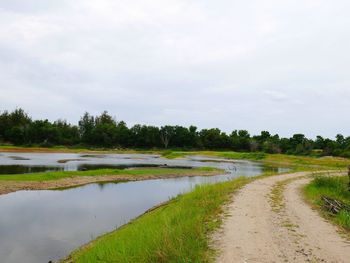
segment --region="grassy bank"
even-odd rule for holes
[[[348,205],[350,205],[350,193],[347,189],[348,180],[348,176],[336,177],[318,176],[309,184],[304,188],[305,197],[313,206],[317,207],[323,216],[331,220],[338,225],[350,233],[350,213],[343,211],[335,216],[330,214],[322,208],[323,202],[322,204],[321,196],[327,196],[339,200]]]
[[[197,186],[192,192],[176,197],[164,205],[136,219],[130,223],[111,233],[105,235],[72,253],[64,262],[131,262],[209,262],[214,253],[210,248],[208,239],[208,235],[219,226],[221,221],[219,216],[222,212],[222,205],[229,200],[232,193],[252,179],[240,178],[232,181],[211,185]]]
[[[200,155],[204,156],[215,157],[231,159],[240,159],[257,160],[261,160],[266,158],[267,154],[263,153],[257,152],[252,153],[248,152],[218,151],[178,151],[164,150],[166,151],[161,151],[160,154],[164,157],[171,159],[184,157],[187,155]]]
[[[350,163],[350,159],[345,158],[333,157],[319,157],[303,156],[299,156],[280,154],[270,154],[255,152],[243,152],[209,151],[193,151],[189,152],[183,151],[164,151],[160,153],[163,157],[170,158],[179,158],[184,157],[187,155],[201,155],[211,157],[215,157],[231,159],[243,159],[248,160],[259,161],[268,164],[277,164],[280,166],[296,167],[295,168],[299,167],[299,170],[311,169],[314,168],[315,170],[326,169],[343,169],[347,167]]]
[[[18,174],[0,175],[0,181],[32,181],[36,182],[43,181],[57,180],[66,178],[70,178],[86,176],[105,176],[110,175],[119,176],[117,175],[138,178],[144,178],[146,179],[150,176],[155,177],[170,176],[180,176],[203,175],[212,175],[217,174],[224,173],[224,171],[219,169],[208,167],[199,167],[201,168],[185,169],[159,168],[145,168],[127,169],[123,170],[119,169],[102,169],[86,171],[66,171],[46,172],[36,173],[22,174]]]

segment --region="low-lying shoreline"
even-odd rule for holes
[[[190,192],[178,196],[149,210],[142,215],[136,218],[127,224],[109,233],[103,235],[77,249],[60,262],[69,263],[82,263],[102,261],[113,262],[211,262],[216,253],[211,249],[209,237],[221,224],[223,211],[222,205],[229,201],[233,193],[252,180],[253,178],[241,177],[234,180],[213,184],[198,186]]]
[[[79,148],[57,147],[49,147],[51,148],[43,147],[34,147],[12,146],[6,146],[0,145],[0,152],[10,152],[17,153],[15,152],[36,153],[99,153],[103,154],[114,153],[148,153],[159,152],[162,150],[143,150],[123,149],[110,149],[96,148],[92,149],[86,148]]]
[[[74,251],[62,262],[95,262],[101,259],[107,259],[114,262],[165,262],[183,259],[183,261],[202,262],[212,261],[216,251],[210,245],[210,236],[222,223],[222,219],[225,214],[225,204],[231,200],[232,194],[245,185],[259,178],[274,174],[266,174],[253,178],[243,178],[216,184],[197,187],[192,192],[181,195],[133,220],[128,224],[112,232],[102,236]],[[24,180],[23,176],[17,180],[11,181],[0,179],[0,194],[3,194],[20,190],[34,190],[55,189],[75,187],[93,183],[122,182],[155,179],[162,179],[189,176],[206,176],[222,174],[222,170],[215,169],[209,170],[198,168],[180,171],[176,169],[157,169],[158,173],[150,171],[156,169],[148,169],[147,173],[135,171],[146,171],[147,168],[139,169],[121,170],[117,173],[100,171],[93,174],[89,171],[85,172],[75,172],[76,176],[67,176],[59,177],[57,172],[53,172],[54,176],[43,176],[39,178],[31,175],[31,180]],[[299,156],[283,155],[278,154],[274,155],[266,154],[259,156],[252,153],[220,152],[142,151],[122,151],[118,150],[110,153],[147,153],[158,154],[167,158],[182,158],[188,155],[199,155],[231,159],[248,159],[268,164],[283,164],[292,168],[288,173],[305,170],[311,172],[316,169],[321,170],[325,169],[338,170],[346,167],[348,159],[325,157],[320,158]],[[108,153],[98,151],[95,153]]]
[[[95,183],[122,182],[146,180],[157,179],[166,179],[179,177],[210,176],[225,173],[223,170],[212,168],[204,168],[182,169],[174,169],[154,168],[152,169],[138,169],[124,170],[116,172],[110,171],[108,175],[104,169],[104,173],[98,174],[98,170],[96,170],[96,175],[85,175],[82,171],[76,176],[73,175],[78,173],[71,172],[72,176],[65,176],[61,179],[49,180],[46,177],[41,180],[36,178],[36,180],[25,180],[25,177],[31,174],[23,174],[23,180],[19,180],[18,175],[11,175],[6,178],[17,176],[16,180],[0,180],[0,195],[6,194],[22,190],[47,190],[82,186],[88,184]],[[61,172],[52,172],[51,174],[59,173]],[[64,172],[68,175],[71,174],[68,172]],[[47,173],[42,173],[42,175],[47,175]],[[39,173],[34,175],[41,175]]]
[[[15,152],[36,153],[61,153],[92,154],[156,154],[168,159],[184,158],[189,155],[197,155],[217,158],[221,158],[229,160],[236,159],[258,161],[263,163],[272,165],[276,164],[288,167],[294,166],[298,167],[302,170],[312,167],[316,170],[328,169],[332,166],[332,169],[339,169],[346,168],[349,164],[349,159],[347,158],[327,156],[322,157],[297,155],[277,154],[271,154],[260,152],[245,152],[223,151],[212,151],[204,150],[186,151],[176,150],[154,149],[108,149],[96,148],[92,149],[82,148],[54,147],[50,148],[38,147],[28,147],[0,145],[0,152],[10,152],[17,153]]]

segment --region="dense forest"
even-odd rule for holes
[[[62,145],[67,146],[101,147],[106,148],[135,148],[139,149],[166,148],[209,150],[227,150],[251,152],[282,153],[301,155],[317,155],[322,156],[329,155],[350,157],[350,138],[338,134],[334,140],[319,136],[314,140],[306,138],[304,134],[296,134],[289,138],[282,138],[278,135],[272,135],[267,131],[262,131],[260,135],[251,136],[247,130],[235,130],[229,135],[217,128],[199,130],[194,126],[187,127],[177,126],[168,126],[157,127],[137,124],[129,128],[124,121],[117,121],[105,111],[100,116],[93,116],[88,113],[84,114],[77,125],[72,125],[63,120],[58,120],[53,123],[47,120],[34,120],[22,109],[17,109],[11,112],[6,111],[0,112],[0,142],[28,146],[38,145],[46,147]]]

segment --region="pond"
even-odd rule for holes
[[[63,258],[76,248],[104,233],[109,232],[128,222],[150,208],[179,194],[189,191],[197,184],[212,183],[228,180],[241,175],[257,176],[267,170],[286,171],[286,168],[272,167],[267,167],[259,163],[247,161],[232,161],[193,156],[180,160],[167,160],[155,155],[110,155],[85,157],[69,154],[16,154],[16,159],[7,154],[1,154],[0,163],[7,166],[48,167],[58,167],[68,170],[78,169],[79,165],[142,165],[146,164],[153,165],[184,166],[188,167],[209,166],[222,168],[228,170],[230,174],[205,177],[199,176],[120,183],[92,184],[84,186],[62,190],[20,191],[0,196],[0,254],[1,262],[10,263],[15,262],[38,263],[51,261],[55,262]],[[81,159],[85,160],[68,161],[64,163],[57,161],[71,159]]]
[[[265,166],[259,163],[241,160],[230,160],[215,158],[211,158],[200,156],[190,156],[180,159],[169,159],[163,158],[158,155],[146,154],[85,154],[63,153],[0,153],[0,174],[13,174],[52,171],[71,171],[110,168],[123,169],[133,167],[154,167],[181,168],[204,167],[202,166],[214,167],[237,172],[238,175],[251,176],[257,175],[264,171],[276,171],[281,168],[277,167]]]

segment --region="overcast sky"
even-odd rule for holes
[[[153,125],[176,124],[187,126],[193,124],[201,128],[218,127],[228,132],[234,129],[248,129],[253,135],[264,129],[287,137],[300,131],[310,137],[318,135],[333,137],[338,133],[350,136],[350,15],[350,1],[340,0],[250,0],[246,1],[226,0],[73,0],[0,0],[0,110],[11,110],[21,106],[35,118],[46,118],[53,120],[64,118],[75,124],[86,110],[94,115],[106,110],[112,115],[131,124],[140,123]]]

